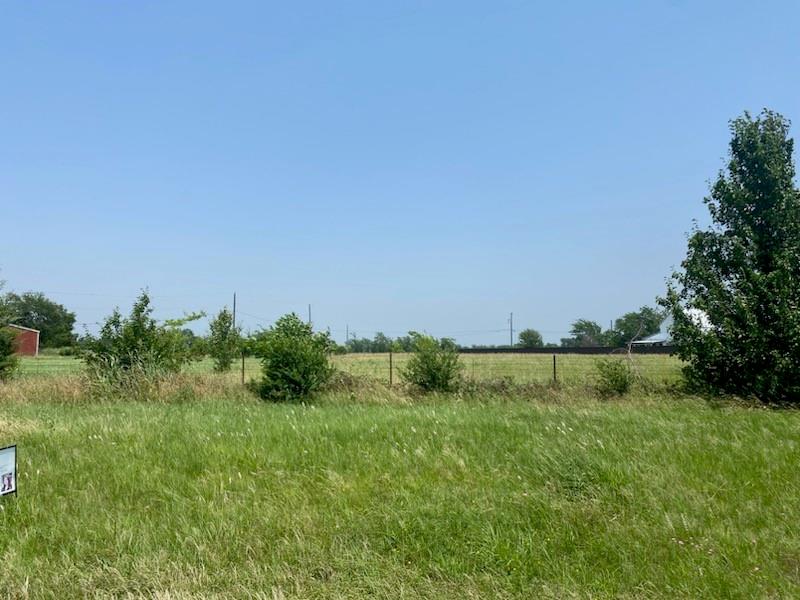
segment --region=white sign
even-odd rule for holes
[[[11,446],[6,448],[0,449],[0,496],[13,493],[16,493],[17,486],[16,471],[16,446]]]

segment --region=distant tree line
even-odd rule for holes
[[[40,344],[42,348],[67,348],[87,345],[91,336],[78,337],[74,331],[76,315],[60,304],[48,298],[42,292],[27,292],[20,294],[10,292],[0,297],[0,311],[6,322],[40,330]],[[573,322],[569,336],[560,340],[560,347],[623,347],[633,340],[652,335],[658,331],[665,315],[659,310],[646,306],[637,311],[626,313],[615,321],[613,328],[605,330],[597,322],[582,318]],[[189,327],[179,330],[186,346],[195,354],[210,354],[218,362],[221,369],[226,370],[233,354],[240,352],[241,331],[234,327],[230,311],[224,309],[211,320],[210,334],[206,337],[196,335]],[[353,336],[342,345],[334,346],[337,353],[368,353],[411,352],[414,346],[414,332],[393,338],[378,331],[372,338]],[[518,342],[512,347],[525,348],[558,347],[557,343],[545,343],[540,332],[527,327],[518,334]],[[473,345],[472,348],[508,348],[508,345]]]

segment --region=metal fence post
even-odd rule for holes
[[[241,356],[241,383],[244,387],[245,383],[245,353],[246,352],[242,351]]]
[[[557,384],[557,355],[553,353],[553,382]]]
[[[393,354],[391,350],[390,349],[389,356],[389,386],[391,387],[393,384]]]

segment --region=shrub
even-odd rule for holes
[[[333,372],[329,362],[329,356],[333,345],[327,333],[314,333],[311,325],[303,322],[295,313],[281,317],[270,329],[259,334],[251,343],[252,352],[261,359],[263,379],[256,385],[260,397],[275,401],[294,401],[304,399],[312,395],[328,382]]]
[[[160,325],[153,318],[149,295],[144,291],[134,305],[129,317],[123,317],[117,309],[105,322],[98,337],[87,336],[85,343],[86,350],[84,355],[90,375],[97,379],[104,379],[110,382],[117,381],[124,387],[128,378],[134,374],[151,380],[162,373],[178,372],[184,364],[197,357],[187,342],[181,327],[190,321],[200,318],[201,314],[191,315],[181,319],[167,321]]]
[[[0,326],[0,381],[6,381],[12,377],[18,365],[18,359],[16,355],[16,334],[11,330]]]
[[[606,358],[597,360],[595,364],[598,374],[597,390],[602,396],[623,395],[627,393],[632,386],[634,380],[634,376],[629,364],[626,359],[617,359]]]
[[[225,308],[219,312],[210,324],[210,334],[208,340],[208,351],[214,362],[213,367],[214,371],[221,372],[229,371],[234,360],[241,347],[241,339],[239,330],[234,326],[232,313]]]
[[[456,345],[452,340],[445,338],[439,340],[427,335],[411,332],[412,342],[412,354],[405,368],[400,371],[402,378],[407,382],[425,391],[432,391],[447,392],[456,390],[461,382],[461,378],[463,367],[460,362]]]

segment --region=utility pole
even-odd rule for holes
[[[311,316],[311,304],[309,304],[308,307],[308,323],[310,326],[312,321]]]
[[[232,320],[232,326],[235,331],[236,325],[236,294],[234,291],[233,297],[233,301]]]
[[[513,326],[513,312],[510,313],[509,323],[510,343],[510,347],[514,347]]]

